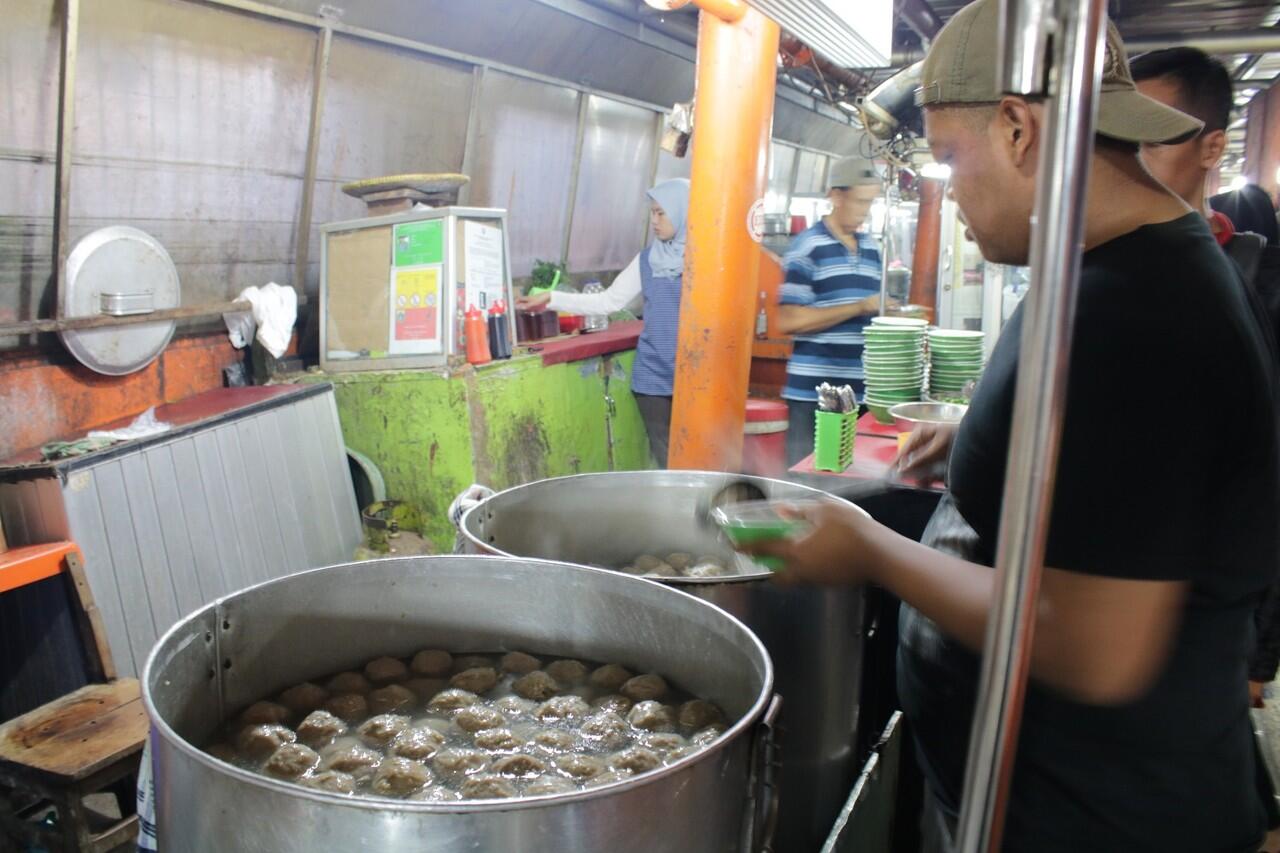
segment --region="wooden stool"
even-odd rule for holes
[[[0,725],[0,849],[10,849],[10,844],[38,843],[60,853],[105,853],[136,839],[138,823],[131,786],[116,791],[122,818],[107,828],[94,830],[84,797],[136,778],[140,754],[150,729],[136,678],[114,679],[115,670],[84,574],[79,551],[65,553],[65,562],[81,603],[82,630],[92,669],[107,682],[89,685]],[[52,806],[57,812],[57,827],[51,828],[24,818]]]

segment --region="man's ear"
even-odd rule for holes
[[[1021,169],[1029,163],[1031,152],[1035,149],[1038,132],[1038,123],[1035,115],[1027,101],[1016,97],[1004,97],[997,106],[997,114],[993,127],[998,136],[1001,147],[1007,151],[1014,166]]]
[[[1203,169],[1210,170],[1217,166],[1223,155],[1227,144],[1227,136],[1225,130],[1216,130],[1211,132],[1203,134],[1199,140],[1200,164]]]

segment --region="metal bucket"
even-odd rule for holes
[[[767,770],[771,759],[772,666],[762,645],[740,622],[692,597],[644,580],[570,565],[483,557],[447,556],[391,559],[307,571],[244,590],[191,614],[160,639],[143,674],[143,696],[152,721],[160,849],[174,853],[310,853],[317,850],[451,853],[518,850],[536,853],[649,853],[658,849],[723,853],[763,850],[772,801]],[[573,794],[479,803],[427,803],[344,797],[284,783],[219,762],[199,749],[229,713],[287,686],[383,655],[408,655],[424,646],[476,652],[512,649],[606,661],[663,673],[685,689],[716,702],[738,721],[710,748],[641,777]]]
[[[863,656],[864,597],[855,588],[785,589],[769,582],[769,573],[751,564],[750,574],[707,580],[676,578],[661,581],[711,602],[742,620],[764,643],[776,666],[778,691],[784,699],[780,818],[776,846],[780,851],[816,850],[822,845],[859,770],[855,748]],[[730,478],[726,474],[682,471],[647,471],[589,474],[534,482],[496,494],[470,510],[462,519],[462,531],[477,552],[605,566],[625,565],[643,553],[730,554],[716,532],[698,523],[697,506]],[[783,481],[748,477],[771,498],[829,498],[824,492]]]

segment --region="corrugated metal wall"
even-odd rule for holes
[[[14,545],[63,539],[75,541],[85,556],[85,572],[102,617],[115,663],[120,675],[137,675],[156,640],[183,615],[235,590],[301,570],[349,560],[362,535],[332,390],[324,390],[254,414],[237,417],[71,471],[64,482],[55,477],[0,483],[0,517]]]
[[[188,304],[211,303],[251,285],[291,281],[294,228],[301,200],[315,36],[308,30],[177,0],[112,0],[108,3],[82,3],[76,114],[74,187],[72,197],[72,240],[108,224],[130,224],[155,236],[174,258]]]
[[[645,193],[651,182],[657,138],[657,122],[653,112],[597,96],[589,96],[569,245],[568,264],[571,270],[617,270],[629,263],[641,245],[647,225],[648,204]]]
[[[471,203],[508,209],[510,261],[514,276],[527,275],[537,257],[558,262],[566,223],[577,128],[579,93],[497,72],[486,72],[481,89],[472,180]]]
[[[360,216],[364,206],[340,193],[340,184],[358,178],[405,171],[470,171],[470,204],[509,208],[513,274],[526,276],[536,258],[559,260],[565,247],[572,272],[619,269],[643,246],[647,205],[642,192],[654,180],[657,110],[625,99],[665,105],[692,97],[693,65],[688,56],[583,21],[534,0],[381,0],[345,6],[342,22],[468,54],[453,59],[337,31],[330,52],[318,143],[307,287],[313,293],[318,284],[317,224]],[[318,31],[309,22],[286,22],[194,0],[113,0],[82,3],[72,181],[72,239],[105,224],[128,223],[153,233],[175,257],[188,306],[222,300],[253,284],[294,282]],[[55,0],[9,0],[0,44],[0,321],[35,318],[49,289],[60,15]],[[774,133],[825,152],[847,153],[857,149],[854,131],[780,97]],[[827,153],[802,154],[807,189],[825,170]],[[657,179],[688,174],[689,162],[658,155]],[[311,0],[279,0],[275,5],[312,15],[318,8]],[[515,74],[479,66],[486,63],[517,67]],[[574,81],[559,84],[537,75]]]
[[[21,0],[6,4],[0,29],[0,322],[32,318],[39,307],[51,269],[54,172],[53,163],[58,99],[59,41],[54,0]]]

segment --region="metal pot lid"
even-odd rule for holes
[[[163,246],[146,232],[127,226],[111,226],[94,231],[80,240],[68,257],[61,296],[61,317],[138,314],[179,307],[181,301],[180,284],[176,268]],[[177,325],[174,320],[105,328],[60,331],[61,341],[77,360],[95,372],[107,375],[124,375],[137,371],[151,363],[167,346]]]

